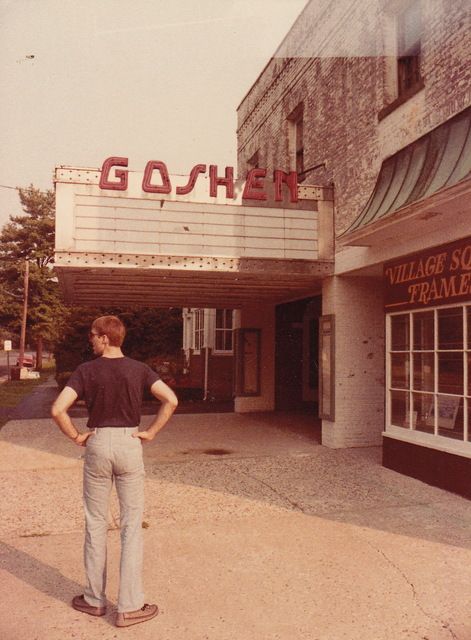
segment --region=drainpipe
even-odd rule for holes
[[[209,349],[207,346],[205,349],[205,359],[204,380],[204,395],[203,400],[207,402],[208,394],[208,380],[209,358]]]

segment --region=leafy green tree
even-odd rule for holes
[[[60,294],[57,282],[51,267],[54,261],[55,202],[53,190],[41,191],[30,184],[28,188],[19,190],[20,202],[26,215],[10,216],[10,222],[3,227],[0,236],[0,304],[0,324],[11,334],[18,335],[20,329],[24,291],[24,272],[26,261],[29,261],[29,282],[27,328],[27,341],[36,343],[37,365],[41,369],[43,342],[46,341],[50,347],[60,334],[68,313],[60,298]]]
[[[55,215],[55,195],[52,190],[42,191],[31,185],[27,188],[19,190],[20,202],[26,215],[20,216],[10,216],[10,222],[3,227],[0,238],[2,243],[1,250],[1,257],[17,261],[28,259],[36,264],[40,269],[54,262]]]

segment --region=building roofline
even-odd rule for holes
[[[240,101],[236,109],[237,112],[243,103],[246,99],[257,83],[258,81],[265,72],[273,60],[277,57],[277,53],[278,53],[289,36],[291,32],[303,15],[311,2],[311,0],[307,0],[303,8],[298,15],[288,30],[280,43],[277,47],[272,55],[267,62],[250,87],[246,92]]]

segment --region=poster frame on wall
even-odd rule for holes
[[[236,355],[235,362],[236,366],[235,377],[235,392],[238,397],[244,397],[259,396],[261,392],[261,328],[240,328],[235,331],[235,351]]]
[[[321,316],[319,319],[319,366],[320,370],[319,375],[319,418],[324,420],[335,421],[335,318],[335,314]]]

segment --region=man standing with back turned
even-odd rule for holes
[[[121,548],[120,577],[116,624],[120,628],[149,620],[157,615],[158,607],[154,604],[145,604],[142,586],[142,572],[143,550],[142,522],[144,503],[144,472],[142,444],[153,439],[169,420],[178,403],[176,396],[150,367],[123,355],[121,348],[125,335],[125,327],[117,316],[102,316],[93,321],[89,337],[95,354],[99,357],[78,367],[52,406],[51,414],[61,430],[79,446],[86,447],[83,482],[85,526],[84,560],[87,583],[83,594],[73,597],[72,606],[79,611],[100,617],[106,613],[106,558],[109,498],[114,480],[120,504]],[[154,396],[161,401],[161,406],[151,425],[144,431],[138,430],[142,397],[144,389],[149,389]],[[77,398],[84,399],[89,413],[88,430],[81,434],[71,421],[68,411]]]

